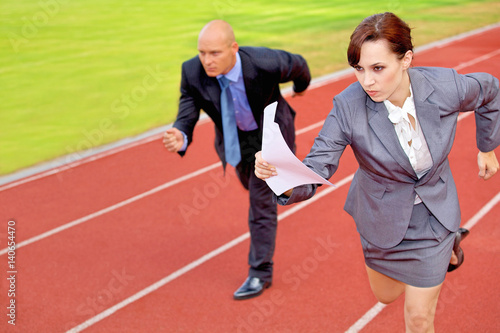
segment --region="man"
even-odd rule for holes
[[[239,47],[236,41],[231,27],[226,21],[216,20],[210,22],[201,30],[198,40],[198,56],[184,62],[182,67],[181,94],[178,115],[173,127],[166,131],[163,140],[165,147],[171,152],[176,152],[183,156],[192,140],[193,131],[202,108],[215,123],[215,148],[224,168],[229,164],[233,165],[242,184],[249,192],[250,201],[249,222],[251,242],[248,262],[250,266],[248,278],[234,294],[234,299],[247,299],[259,295],[272,284],[273,257],[277,224],[277,207],[271,191],[264,181],[257,178],[254,173],[255,153],[261,149],[264,108],[272,102],[278,101],[275,121],[279,124],[284,137],[289,146],[293,151],[295,138],[294,119],[295,113],[280,94],[279,83],[293,81],[294,94],[302,95],[310,83],[310,73],[306,62],[302,56],[282,51],[259,47]]]

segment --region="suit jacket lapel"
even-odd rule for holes
[[[204,111],[211,117],[217,128],[222,132],[222,120],[220,98],[221,90],[218,82],[216,78],[209,77],[205,75],[200,79],[200,82],[205,99],[211,101],[215,109],[208,108]]]
[[[366,106],[367,105],[369,125],[390,154],[400,165],[404,169],[410,174],[416,178],[416,175],[406,154],[400,144],[396,133],[394,129],[394,126],[388,118],[388,113],[387,109],[383,103],[376,103],[368,97],[367,98]]]
[[[242,68],[242,72],[246,94],[252,112],[258,125],[260,122],[260,116],[258,112],[263,110],[261,105],[263,98],[262,94],[258,94],[262,89],[251,89],[260,83],[257,83],[257,79],[258,74],[254,67],[251,60],[245,52],[240,48],[240,56]]]
[[[219,114],[221,109],[220,106],[220,97],[221,91],[220,87],[216,78],[212,78],[205,75],[202,80],[201,84],[205,88],[207,95],[207,96],[213,103],[216,108],[219,112]]]
[[[442,132],[440,129],[440,113],[437,105],[429,103],[427,100],[430,94],[435,90],[425,77],[418,72],[411,69],[409,70],[410,80],[412,85],[417,118],[419,122],[428,146],[430,152],[434,163],[435,161],[435,157],[439,155],[442,142]]]
[[[436,160],[442,154],[443,140],[441,128],[440,111],[438,106],[428,102],[428,98],[434,90],[434,89],[430,83],[422,74],[417,71],[411,69],[409,70],[410,80],[412,85],[417,118],[419,122],[432,158],[433,166],[427,174],[418,181],[423,184],[432,178],[438,166]]]

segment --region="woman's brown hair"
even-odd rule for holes
[[[369,41],[386,40],[389,44],[393,52],[397,55],[399,59],[403,58],[407,51],[413,51],[413,47],[411,35],[411,29],[406,23],[393,13],[387,12],[385,13],[377,14],[367,17],[359,24],[351,35],[350,42],[347,52],[348,61],[350,66],[354,67],[359,63],[361,48],[364,42]]]

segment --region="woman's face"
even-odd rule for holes
[[[378,40],[364,42],[361,48],[359,63],[354,68],[357,79],[365,91],[374,102],[381,102],[388,100],[395,105],[402,107],[406,98],[410,96],[409,85],[409,77],[406,71],[410,65],[413,55],[412,51],[407,51],[405,55],[402,59],[398,59],[398,56],[390,50],[387,40]]]

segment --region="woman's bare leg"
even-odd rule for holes
[[[442,285],[442,284],[437,286],[428,288],[420,288],[407,285],[405,292],[405,311],[404,309],[405,318],[406,332],[416,333],[414,332],[430,333],[434,333],[434,320],[438,299]]]
[[[396,300],[401,294],[405,293],[405,301],[404,314],[406,330],[407,333],[434,333],[434,320],[438,299],[442,284],[434,287],[426,288],[420,288],[408,285],[404,283],[389,277],[366,266],[369,280],[372,291],[379,302],[388,304]]]
[[[374,270],[367,266],[366,267],[370,284],[372,291],[379,302],[386,304],[390,303],[397,299],[405,290],[406,284],[394,279],[387,276]]]

